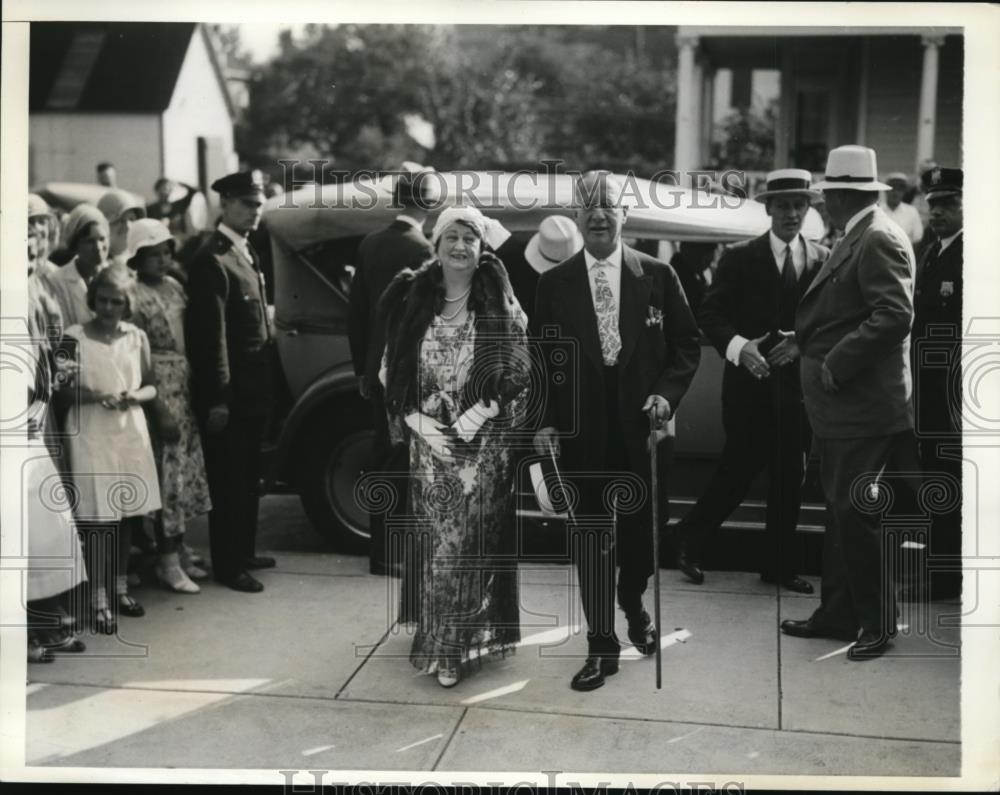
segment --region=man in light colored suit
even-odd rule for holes
[[[894,588],[884,564],[882,524],[877,509],[882,497],[878,485],[884,471],[916,471],[909,337],[913,319],[914,253],[908,237],[877,206],[879,192],[888,188],[876,180],[876,154],[864,146],[842,146],[830,152],[824,181],[819,184],[833,222],[846,232],[801,299],[796,316],[796,342],[801,353],[801,377],[804,400],[819,458],[828,514],[825,538],[821,605],[807,621],[784,620],[781,631],[799,637],[833,637],[857,641],[848,652],[849,659],[862,660],[880,656],[896,633]]]

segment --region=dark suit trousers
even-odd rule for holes
[[[750,400],[738,395],[723,401],[723,422],[726,439],[720,462],[705,491],[694,506],[678,525],[676,531],[692,559],[702,561],[705,547],[721,525],[742,502],[754,480],[763,469],[767,469],[768,484],[764,548],[760,552],[759,571],[765,576],[782,580],[797,574],[795,535],[800,512],[803,465],[807,423],[802,405],[794,395],[778,396],[775,382],[771,400]]]
[[[395,511],[401,514],[406,513],[409,464],[409,450],[407,444],[395,445],[391,443],[384,401],[384,392],[380,385],[373,385],[370,398],[374,433],[373,442],[373,471],[380,473],[388,479],[396,492]],[[372,512],[370,516],[370,559],[372,563],[387,564],[402,563],[403,538],[390,543],[387,531],[387,517],[385,512]]]
[[[820,457],[820,471],[827,504],[827,526],[824,541],[821,604],[813,616],[815,623],[835,631],[854,632],[859,629],[882,635],[895,627],[896,607],[890,555],[894,555],[899,541],[885,536],[886,503],[899,499],[904,505],[915,490],[918,475],[914,433],[909,430],[886,436],[844,439],[815,439],[815,447]],[[867,486],[873,474],[877,474],[886,494],[872,496]],[[887,476],[883,473],[913,472],[913,477],[902,480],[896,475]],[[909,492],[890,499],[890,495],[902,490]]]
[[[219,581],[231,578],[246,570],[246,560],[254,555],[258,516],[260,465],[260,453],[267,417],[247,417],[231,413],[225,429],[216,433],[208,433],[202,424],[202,438],[208,484],[213,507],[209,515],[210,545],[214,575]]]
[[[950,434],[920,440],[920,456],[922,472],[928,482],[941,481],[946,498],[930,508],[930,536],[928,545],[929,581],[933,593],[939,589],[944,593],[952,594],[960,589],[962,577],[962,462],[961,458],[962,442],[961,434]]]
[[[640,540],[649,536],[642,526],[643,517],[649,522],[649,511],[618,517],[618,528],[613,525],[611,507],[605,504],[606,487],[614,480],[614,472],[628,472],[627,455],[618,418],[617,394],[618,386],[617,368],[609,367],[605,371],[608,441],[606,464],[603,472],[585,473],[576,482],[581,497],[577,515],[578,523],[570,528],[571,552],[576,566],[584,612],[588,625],[588,655],[617,657],[621,648],[615,632],[616,564],[620,569],[617,580],[617,600],[627,616],[637,616],[642,606],[642,596],[647,587],[651,550],[644,555]]]
[[[957,591],[961,583],[961,565],[962,539],[961,535],[962,487],[962,435],[952,416],[952,400],[950,379],[955,375],[949,370],[922,366],[917,375],[917,390],[915,399],[918,423],[921,466],[929,488],[931,483],[940,484],[944,498],[925,508],[930,511],[929,565],[931,590]],[[959,351],[951,350],[952,361],[959,361]],[[918,356],[914,356],[913,368],[920,367]]]

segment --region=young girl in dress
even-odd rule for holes
[[[191,578],[203,579],[208,574],[191,561],[184,544],[186,522],[211,509],[200,438],[190,404],[189,369],[184,346],[184,319],[186,295],[182,287],[168,272],[173,265],[174,241],[164,222],[152,218],[135,221],[129,232],[128,264],[139,276],[134,291],[133,321],[147,333],[152,353],[152,364],[157,384],[157,398],[151,405],[153,438],[159,472],[163,508],[155,522],[159,560],[156,569],[157,576],[164,586],[176,592],[197,593],[201,589]]]
[[[134,617],[145,615],[143,607],[127,593],[127,568],[133,519],[160,509],[161,503],[156,467],[142,404],[156,398],[148,340],[144,331],[125,321],[130,315],[130,276],[120,269],[106,268],[98,272],[87,288],[87,302],[96,317],[84,323],[71,326],[64,334],[76,340],[79,360],[78,387],[68,418],[70,460],[77,521],[86,547],[95,630],[112,635],[116,630],[115,612]],[[115,592],[114,608],[110,608],[106,591],[113,576]]]

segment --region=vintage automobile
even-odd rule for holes
[[[277,346],[292,405],[280,429],[273,458],[272,481],[284,481],[297,490],[314,528],[344,550],[362,550],[368,541],[368,518],[355,497],[356,483],[370,465],[371,409],[359,395],[346,337],[348,297],[358,243],[366,233],[385,227],[398,212],[391,205],[391,177],[330,185],[311,184],[269,201],[263,218],[271,240]],[[641,241],[696,241],[727,243],[758,235],[769,227],[769,220],[761,203],[632,178],[626,180],[626,199],[631,206],[623,235]],[[500,220],[523,246],[548,214],[572,215],[573,178],[566,174],[441,173],[442,206],[473,202],[485,213]],[[693,502],[723,444],[719,404],[723,360],[706,345],[699,370],[676,420],[672,470],[678,474],[670,488],[673,503],[682,506]],[[760,527],[763,504],[751,497],[732,521]],[[804,228],[805,236],[818,239],[823,233],[822,219],[811,209]],[[807,505],[802,524],[819,529],[818,505]],[[522,500],[520,511],[535,510]]]

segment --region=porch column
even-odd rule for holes
[[[675,138],[674,169],[683,173],[682,184],[690,184],[686,173],[700,167],[701,104],[702,86],[696,60],[697,36],[678,34],[677,38],[678,54],[678,81],[677,86]]]
[[[714,94],[715,68],[705,59],[701,64],[702,80],[702,87],[700,113],[701,117],[700,150],[700,164],[705,165],[711,157],[712,136],[714,129]]]
[[[938,73],[939,67],[939,49],[944,43],[944,35],[926,35],[921,37],[924,49],[917,137],[917,147],[915,163],[918,169],[921,163],[934,157]]]
[[[775,138],[774,169],[778,169],[797,166],[792,161],[792,150],[795,145],[793,124],[796,107],[794,72],[794,61],[790,43],[786,40],[779,40],[781,72],[780,77],[780,99],[778,119],[776,123]]]
[[[861,44],[861,54],[859,74],[859,83],[857,117],[856,143],[860,145],[867,145],[867,139],[869,95],[870,71],[870,38],[863,38]]]

